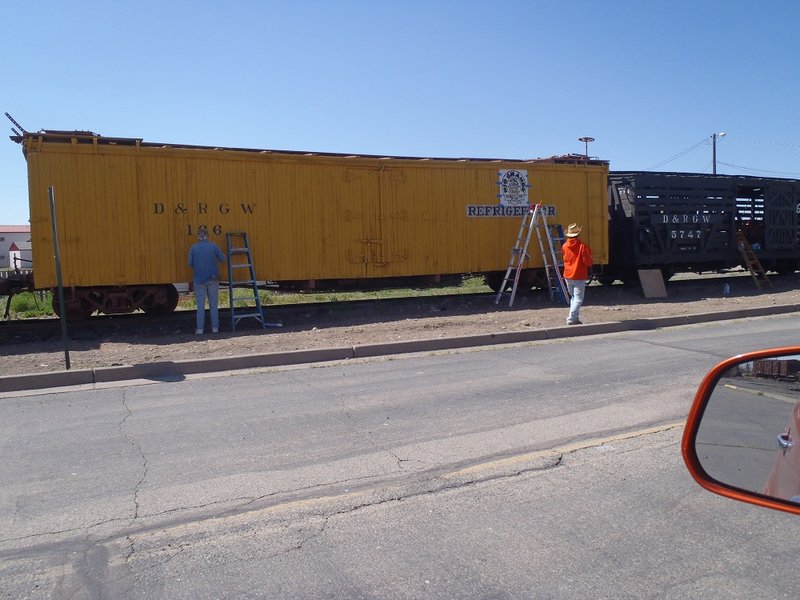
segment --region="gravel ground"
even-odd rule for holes
[[[509,308],[507,296],[496,306],[493,295],[440,299],[426,298],[397,302],[342,303],[303,307],[281,313],[282,327],[262,330],[254,320],[242,321],[236,332],[231,334],[227,315],[221,314],[222,331],[217,335],[194,336],[194,313],[186,313],[164,324],[152,324],[144,317],[131,328],[99,327],[88,333],[75,326],[70,331],[70,357],[72,369],[163,361],[266,353],[280,351],[361,345],[378,342],[401,341],[549,328],[564,325],[567,309],[562,305],[554,305],[544,293],[540,292],[517,298],[513,308]],[[617,285],[605,287],[594,284],[589,286],[581,317],[584,324],[687,314],[696,314],[780,305],[800,305],[800,275],[772,279],[772,287],[760,292],[747,273],[723,276],[688,275],[667,283],[667,298],[645,299],[638,289]],[[43,341],[29,342],[9,339],[0,343],[4,375],[60,371],[64,369],[64,350],[60,334]],[[725,282],[730,285],[730,295],[723,296]],[[267,310],[269,320],[276,315]]]

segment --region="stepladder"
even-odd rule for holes
[[[566,282],[563,276],[563,266],[564,264],[562,247],[566,240],[562,225],[558,224],[547,225],[550,238],[549,246],[550,258],[550,267],[546,274],[548,281],[548,290],[552,300],[562,304],[569,304],[570,300],[570,296]]]
[[[226,234],[227,242],[227,257],[230,316],[231,322],[231,329],[234,333],[238,322],[243,319],[252,318],[260,322],[263,328],[281,326],[281,324],[267,322],[264,316],[249,240],[247,232],[230,232]],[[243,296],[237,297],[234,289],[242,289],[247,290]],[[241,301],[242,305],[237,306]]]
[[[751,245],[742,231],[737,230],[736,235],[736,243],[743,260],[744,264],[747,268],[758,290],[760,290],[764,284],[772,286],[772,282],[769,279],[761,263],[753,250]]]
[[[539,247],[551,300],[564,303],[569,301],[569,296],[566,285],[561,272],[562,261],[561,256],[561,243],[563,243],[563,231],[560,226],[548,223],[546,211],[546,207],[540,204],[532,205],[523,217],[506,272],[495,299],[495,304],[499,303],[503,294],[510,286],[509,306],[513,306],[524,265],[529,258],[528,249],[531,239],[535,233]]]

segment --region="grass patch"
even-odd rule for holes
[[[366,291],[347,290],[303,291],[294,292],[271,290],[259,290],[260,301],[264,307],[294,304],[332,303],[354,301],[420,297],[430,297],[460,294],[491,293],[492,291],[486,284],[482,276],[466,276],[454,284],[436,287],[414,288],[390,288]],[[246,288],[234,288],[234,307],[254,306],[252,291]],[[178,307],[179,310],[194,310],[196,306],[193,294],[186,294],[181,296]],[[219,307],[229,307],[229,289],[221,285],[219,295]]]
[[[362,291],[349,290],[335,291],[305,291],[301,292],[261,291],[261,301],[263,305],[272,305],[352,301],[420,297],[429,297],[459,294],[488,293],[492,291],[485,283],[483,277],[466,277],[457,284],[437,287],[413,288],[390,288],[378,290]],[[246,290],[235,290],[238,297],[239,291],[250,292]],[[252,294],[247,293],[248,297],[252,299]]]
[[[22,292],[12,297],[9,315],[11,319],[34,318],[40,318],[54,315],[52,307],[52,296],[50,292]],[[4,296],[0,298],[0,309],[4,315],[7,299],[8,298]]]
[[[419,288],[393,288],[365,291],[346,290],[338,291],[311,291],[293,292],[270,290],[258,290],[262,306],[276,306],[290,304],[332,303],[353,301],[436,296],[460,294],[490,293],[491,289],[486,284],[482,276],[466,276],[450,285]],[[54,316],[52,308],[52,296],[50,292],[24,292],[13,297],[10,313],[12,319]],[[234,288],[234,306],[238,308],[254,305],[252,291],[244,288]],[[177,310],[196,310],[194,293],[180,295]],[[227,286],[221,286],[219,296],[219,306],[224,308],[229,306],[229,291]],[[4,311],[6,297],[0,297],[0,310]]]

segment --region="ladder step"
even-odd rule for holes
[[[765,283],[771,286],[771,282],[767,276],[763,267],[757,257],[745,235],[741,231],[737,231],[735,235],[739,251],[748,270],[757,288],[761,291],[761,284]]]
[[[527,249],[534,231],[538,241],[544,265],[551,299],[556,300],[567,297],[567,291],[560,270],[563,260],[560,246],[556,248],[556,240],[563,241],[563,230],[560,225],[551,226],[547,221],[547,217],[542,208],[541,203],[531,206],[523,217],[515,244],[512,249],[511,256],[505,276],[494,300],[497,305],[508,284],[513,281],[509,302],[509,307],[513,304],[524,261],[530,258]],[[552,227],[555,227],[556,234],[554,237]],[[547,245],[547,251],[545,247],[545,241]]]
[[[233,232],[227,234],[227,247],[228,253],[227,258],[229,277],[230,310],[232,331],[235,331],[236,323],[245,318],[256,318],[265,329],[267,325],[264,319],[262,307],[250,248],[247,233],[243,232]],[[238,298],[237,301],[251,302],[255,304],[242,307],[237,311],[234,301],[234,287],[243,288],[249,288],[252,292],[252,297]],[[238,269],[249,269],[250,279],[234,281],[233,272]],[[233,263],[236,256],[244,256],[246,262]]]

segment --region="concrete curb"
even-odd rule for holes
[[[778,305],[770,307],[754,308],[723,312],[638,319],[545,329],[406,341],[377,343],[368,345],[235,356],[231,357],[170,361],[35,374],[12,375],[0,377],[0,393],[106,383],[136,379],[162,381],[193,374],[302,364],[420,352],[428,352],[473,347],[541,341],[627,331],[638,331],[724,320],[792,313],[800,311],[800,305]]]

